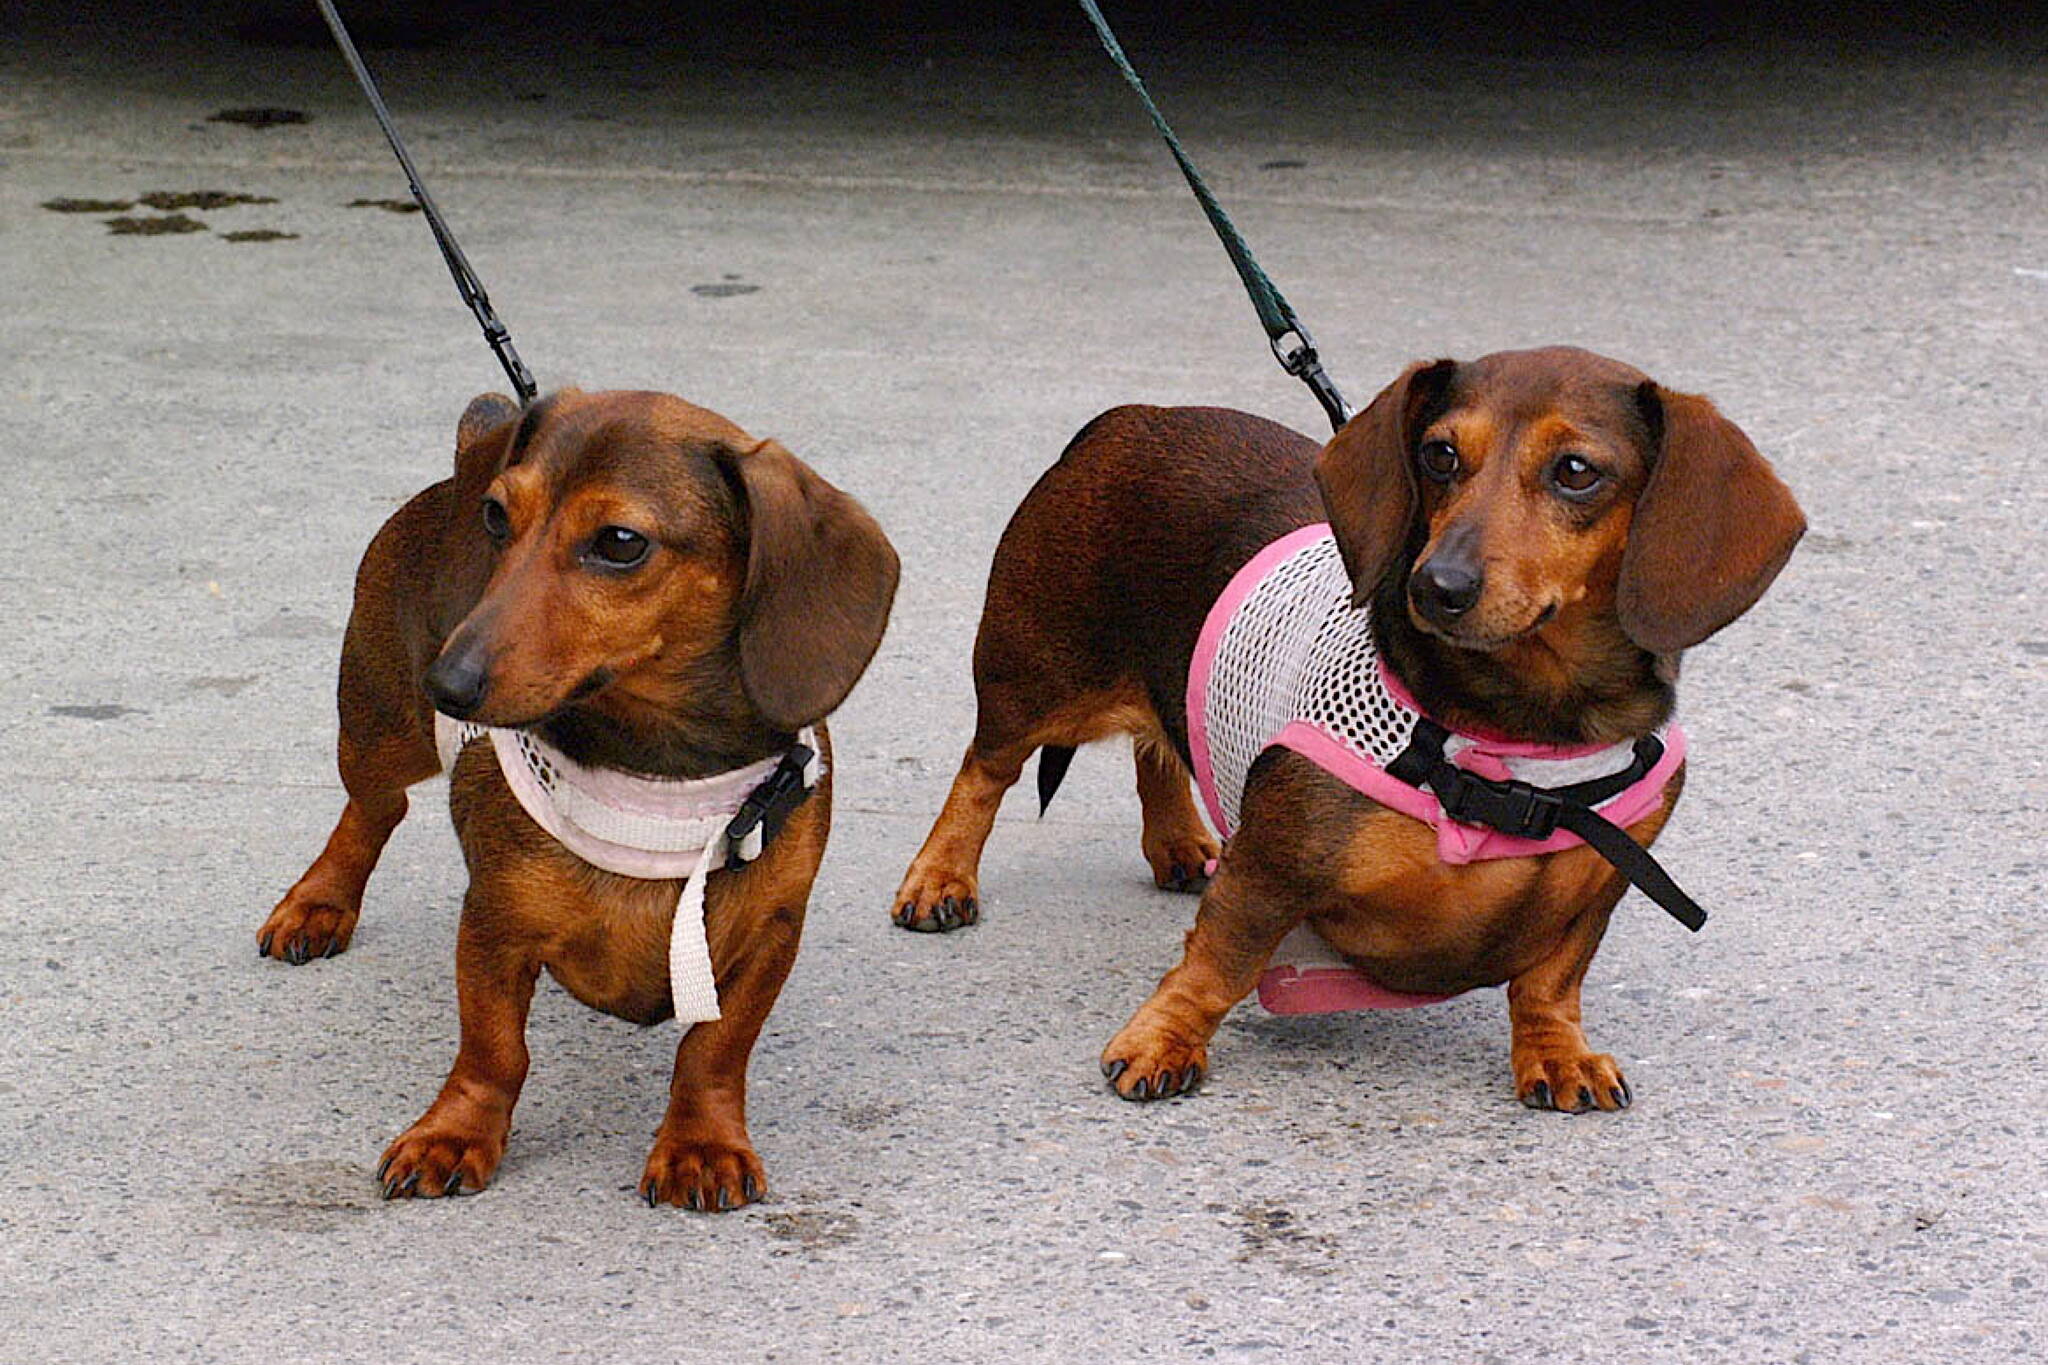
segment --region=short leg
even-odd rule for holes
[[[1180,964],[1167,973],[1152,996],[1108,1044],[1101,1057],[1102,1069],[1119,1095],[1130,1100],[1157,1100],[1195,1088],[1207,1072],[1206,1044],[1228,1011],[1253,989],[1274,948],[1302,916],[1281,896],[1265,893],[1233,860],[1225,859],[1204,894]]]
[[[1142,847],[1157,886],[1172,891],[1199,892],[1205,887],[1220,854],[1220,844],[1208,830],[1194,804],[1189,773],[1177,755],[1162,742],[1139,737],[1133,743],[1137,788],[1143,811]]]
[[[529,1059],[524,1034],[540,963],[521,945],[489,927],[504,924],[506,916],[480,907],[478,888],[472,884],[458,929],[457,964],[460,1029],[459,1054],[436,1100],[420,1119],[388,1147],[378,1172],[386,1197],[430,1197],[482,1190],[492,1178],[503,1155],[515,1105],[527,1074]]]
[[[1552,953],[1512,978],[1507,991],[1512,1030],[1511,1056],[1517,1096],[1526,1106],[1575,1113],[1591,1109],[1618,1110],[1629,1107],[1633,1095],[1613,1056],[1591,1052],[1581,1027],[1581,986],[1614,908],[1627,886],[1618,873],[1569,927]]]
[[[993,749],[985,748],[978,739],[967,751],[943,809],[895,895],[893,917],[898,926],[922,932],[944,932],[978,920],[978,862],[1004,795],[1021,775],[1023,763],[1035,746],[1020,743]]]
[[[666,1202],[700,1211],[725,1211],[760,1199],[766,1188],[764,1169],[747,1133],[745,1105],[746,1072],[752,1049],[796,956],[815,858],[795,877],[774,885],[774,868],[755,868],[727,888],[715,888],[707,919],[707,933],[718,988],[721,1018],[692,1025],[678,1046],[668,1105],[638,1188],[650,1207]]]
[[[272,911],[258,932],[259,954],[296,964],[346,951],[358,920],[365,886],[388,839],[409,809],[405,788],[439,771],[439,761],[431,745],[414,735],[394,736],[367,747],[358,746],[344,731],[338,746],[339,766],[349,800],[322,853]]]

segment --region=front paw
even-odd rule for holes
[[[1192,1092],[1204,1079],[1207,1067],[1205,1043],[1187,1041],[1135,1018],[1108,1044],[1101,1057],[1101,1070],[1121,1099],[1144,1102]]]
[[[1526,1107],[1576,1114],[1594,1109],[1616,1111],[1630,1107],[1633,1095],[1615,1059],[1608,1054],[1567,1053],[1517,1058],[1515,1070],[1517,1096]]]
[[[899,927],[918,932],[945,932],[976,923],[979,917],[976,880],[972,877],[939,872],[926,872],[914,867],[897,891],[892,919]]]
[[[649,1208],[667,1203],[698,1211],[725,1212],[760,1199],[766,1190],[764,1166],[750,1145],[743,1139],[737,1142],[672,1136],[662,1132],[648,1158],[639,1189]]]
[[[1144,852],[1153,874],[1155,885],[1164,890],[1198,895],[1205,890],[1218,865],[1220,846],[1205,830],[1195,834],[1157,842],[1145,840]]]
[[[385,1198],[443,1197],[480,1191],[487,1186],[501,1160],[505,1146],[505,1135],[429,1123],[425,1118],[402,1135],[387,1149],[377,1173]]]
[[[340,905],[295,887],[274,909],[258,933],[259,956],[272,957],[298,966],[317,958],[334,957],[348,948],[359,917],[359,907]]]

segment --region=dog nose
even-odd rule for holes
[[[1412,573],[1409,589],[1411,599],[1419,612],[1427,619],[1442,624],[1453,621],[1471,609],[1479,599],[1484,583],[1483,575],[1475,565],[1432,558]]]
[[[481,707],[488,685],[487,671],[479,651],[465,648],[444,650],[426,672],[423,684],[437,710],[455,719],[467,719]]]

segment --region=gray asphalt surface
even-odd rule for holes
[[[1899,1361],[2040,1359],[2048,1318],[2043,882],[2048,783],[2035,735],[2047,707],[2048,68],[2026,44],[1478,49],[1152,35],[1135,56],[1357,400],[1416,357],[1570,340],[1717,398],[1799,491],[1813,532],[1763,605],[1688,660],[1682,706],[1697,749],[1685,803],[1659,853],[1716,918],[1696,940],[1632,895],[1589,979],[1588,1032],[1627,1066],[1634,1110],[1571,1119],[1515,1105],[1498,992],[1394,1016],[1228,1020],[1200,1095],[1148,1108],[1119,1103],[1096,1075],[1097,1050],[1170,963],[1194,905],[1149,886],[1125,754],[1090,749],[1047,820],[1017,794],[989,846],[982,925],[941,939],[892,929],[888,897],[936,811],[973,721],[967,660],[990,550],[1014,503],[1082,421],[1119,400],[1233,404],[1320,431],[1311,400],[1273,367],[1226,264],[1125,93],[1075,29],[960,28],[940,38],[723,33],[673,48],[485,30],[372,57],[435,188],[544,385],[669,388],[786,443],[874,509],[904,555],[904,589],[882,654],[836,722],[841,806],[800,961],[753,1061],[751,1115],[774,1195],[725,1218],[646,1209],[632,1197],[675,1043],[541,991],[530,1034],[535,1066],[497,1184],[473,1200],[380,1204],[371,1168],[437,1089],[456,1043],[451,959],[462,873],[437,782],[422,788],[376,879],[353,951],[297,970],[255,958],[253,930],[321,844],[341,803],[332,765],[334,668],[354,561],[383,516],[446,468],[463,402],[501,382],[416,218],[350,203],[405,191],[333,53],[236,41],[225,6],[153,33],[131,12],[36,6],[0,42],[0,412],[11,487],[0,509],[0,1359],[12,1361],[1344,1360]],[[277,201],[188,212],[206,231],[127,236],[45,201],[205,189]],[[208,119],[244,106],[293,107],[312,121],[262,130]]]

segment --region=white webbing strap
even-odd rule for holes
[[[710,871],[724,862],[719,856],[725,835],[722,825],[711,834],[681,892],[669,936],[669,968],[676,1023],[687,1028],[692,1023],[716,1020],[721,1017],[715,978],[709,952],[706,916],[706,882]]]

